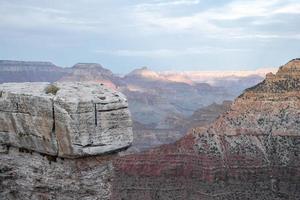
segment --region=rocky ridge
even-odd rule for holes
[[[112,175],[111,159],[118,156],[118,152],[128,148],[132,142],[132,126],[127,101],[121,93],[113,91],[95,83],[57,83],[53,84],[45,83],[10,83],[0,85],[0,144],[1,148],[0,155],[0,199],[109,199],[111,191],[110,186]]]
[[[295,59],[282,66],[276,74],[268,74],[265,80],[257,85],[248,89],[234,101],[229,111],[226,112],[207,128],[195,128],[185,137],[173,145],[166,145],[146,152],[142,154],[126,156],[115,161],[116,177],[114,181],[113,194],[115,199],[253,199],[300,199],[300,157],[300,120],[300,93],[299,89],[300,79],[299,73],[300,69],[300,59]]]

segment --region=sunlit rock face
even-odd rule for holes
[[[127,101],[121,93],[113,91],[95,83],[56,83],[52,85],[48,83],[10,83],[0,85],[0,144],[1,148],[0,155],[0,199],[108,199],[111,193],[110,186],[112,171],[111,160],[117,156],[118,152],[130,146],[133,139],[131,118],[129,113]]]
[[[295,59],[280,68],[276,74],[268,74],[264,81],[253,87],[248,89],[239,97],[235,100],[230,109],[223,114],[207,128],[197,128],[185,137],[173,145],[166,145],[138,155],[132,155],[117,159],[114,163],[116,170],[116,176],[114,180],[113,195],[115,199],[243,199],[300,199],[300,120],[300,75],[300,59]]]

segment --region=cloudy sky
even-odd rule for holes
[[[300,57],[300,0],[167,0],[42,0],[0,0],[0,59],[35,60],[51,61],[60,66],[71,66],[78,62],[97,62],[117,73],[125,73],[137,67],[146,66],[158,71],[167,70],[252,70],[257,68],[278,66],[295,57]]]

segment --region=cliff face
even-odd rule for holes
[[[132,125],[127,102],[122,94],[103,87],[98,84],[78,83],[59,83],[52,85],[45,83],[29,83],[15,84],[0,84],[0,199],[109,199],[111,191],[112,168],[111,160],[118,156],[118,152],[129,147],[132,142]]]
[[[132,155],[117,159],[114,164],[116,168],[116,178],[114,182],[113,192],[115,199],[253,199],[300,199],[300,193],[300,120],[300,75],[300,59],[295,59],[280,68],[276,74],[268,74],[264,81],[252,88],[247,89],[240,97],[235,100],[230,109],[207,128],[196,128],[188,135],[173,145],[168,145],[137,155]]]

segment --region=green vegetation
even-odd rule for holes
[[[45,88],[45,90],[46,94],[50,94],[48,93],[55,95],[56,95],[56,94],[60,88],[59,88],[56,86],[52,84],[48,86]]]

